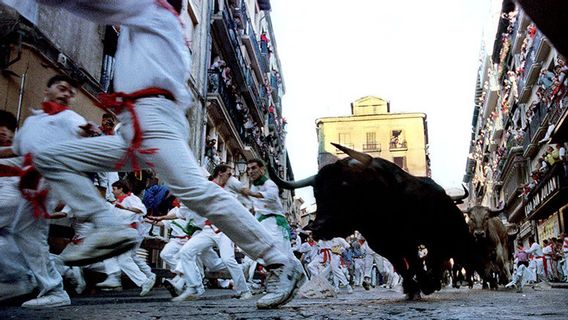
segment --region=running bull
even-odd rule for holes
[[[452,258],[463,266],[474,268],[475,264],[473,252],[474,240],[469,231],[462,212],[456,206],[454,201],[466,198],[468,194],[457,199],[450,198],[441,187],[429,178],[412,176],[391,162],[338,145],[332,144],[350,156],[323,167],[315,176],[294,182],[283,181],[273,173],[272,178],[281,188],[290,189],[313,186],[317,207],[316,219],[311,226],[314,236],[321,239],[330,239],[338,236],[345,237],[357,230],[364,235],[372,249],[389,260],[403,279],[403,287],[408,299],[420,299],[420,293],[429,294],[440,289],[444,262]],[[419,255],[418,248],[422,246],[426,246],[428,253],[425,259]]]
[[[468,218],[468,223],[471,234],[475,237],[476,248],[482,263],[482,271],[480,275],[483,279],[483,286],[486,287],[488,282],[491,289],[497,289],[497,278],[501,284],[507,284],[511,276],[510,252],[509,247],[509,234],[507,229],[501,220],[497,217],[502,210],[493,210],[484,206],[474,206],[466,211]]]

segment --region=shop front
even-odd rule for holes
[[[536,222],[536,240],[542,244],[542,240],[553,237],[557,237],[560,233],[568,231],[566,226],[568,210],[568,178],[562,164],[558,163],[547,172],[541,181],[537,186],[529,195],[527,199],[524,203],[524,208],[526,219]]]

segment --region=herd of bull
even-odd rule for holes
[[[403,279],[403,289],[408,299],[418,299],[422,293],[427,295],[441,289],[443,274],[451,258],[454,264],[454,274],[462,273],[471,285],[474,271],[482,278],[484,286],[494,288],[509,281],[511,268],[507,229],[497,216],[500,211],[478,206],[467,210],[467,218],[455,204],[468,196],[467,189],[464,196],[451,198],[444,189],[429,178],[412,176],[391,162],[362,153],[337,144],[332,144],[350,156],[323,167],[315,176],[298,181],[284,181],[272,172],[271,177],[281,188],[290,189],[312,186],[317,206],[316,218],[309,226],[315,238],[326,240],[336,237],[345,237],[357,230],[364,235],[372,249],[390,261]],[[419,253],[419,248],[427,247],[427,254]]]

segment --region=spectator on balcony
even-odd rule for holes
[[[560,160],[559,155],[559,150],[555,148],[552,146],[548,146],[546,150],[546,152],[545,159],[549,166],[551,167],[557,162]]]
[[[535,171],[533,171],[533,174],[535,174],[535,172],[544,173],[548,170],[548,163],[545,161],[544,156],[539,157],[536,164],[535,169]]]
[[[214,61],[211,66],[210,69],[212,70],[221,72],[223,68],[227,67],[226,66],[226,64],[224,60],[223,60],[218,56],[217,55],[214,59]]]
[[[537,82],[537,84],[543,88],[548,92],[552,92],[551,91],[550,89],[553,83],[556,76],[555,72],[553,72],[545,68],[543,68],[540,73],[540,76]]]
[[[217,151],[216,144],[216,139],[211,139],[207,141],[207,144],[205,148],[205,154],[206,158],[213,162],[213,163],[218,164],[220,163],[220,159]]]

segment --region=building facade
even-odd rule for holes
[[[282,98],[285,88],[269,11],[271,3],[267,0],[184,0],[180,16],[192,61],[191,77],[188,84],[195,97],[194,105],[187,113],[190,128],[188,144],[205,171],[211,172],[216,164],[226,163],[234,167],[236,175],[246,186],[249,182],[246,174],[246,161],[255,158],[261,159],[272,166],[283,179],[294,179],[285,144],[286,124],[282,117]],[[103,112],[95,106],[97,93],[112,92],[113,65],[119,29],[113,26],[100,26],[77,17],[63,10],[40,5],[33,1],[22,1],[3,0],[14,7],[0,4],[0,13],[3,25],[0,32],[0,66],[2,73],[0,80],[0,108],[15,113],[21,126],[33,108],[41,104],[47,79],[56,74],[67,74],[82,84],[72,109],[91,121],[100,123]],[[294,199],[294,191],[283,191],[281,196],[286,212],[296,220],[300,210]]]
[[[318,164],[320,168],[346,156],[345,154],[331,145],[332,142],[391,161],[406,171],[417,176],[430,176],[430,162],[427,150],[428,140],[426,114],[422,113],[390,113],[390,103],[380,97],[362,97],[351,104],[351,116],[330,117],[317,119],[316,121],[318,140]]]
[[[472,190],[468,205],[480,204],[493,207],[505,207],[505,219],[519,227],[518,239],[525,241],[530,236],[534,236],[539,242],[567,231],[568,205],[568,185],[566,159],[560,156],[568,140],[567,107],[568,103],[566,80],[567,72],[566,59],[557,53],[553,46],[526,14],[512,1],[501,1],[501,10],[495,13],[492,25],[496,27],[496,36],[482,46],[481,62],[476,88],[476,98],[472,124],[472,137],[464,181]]]

